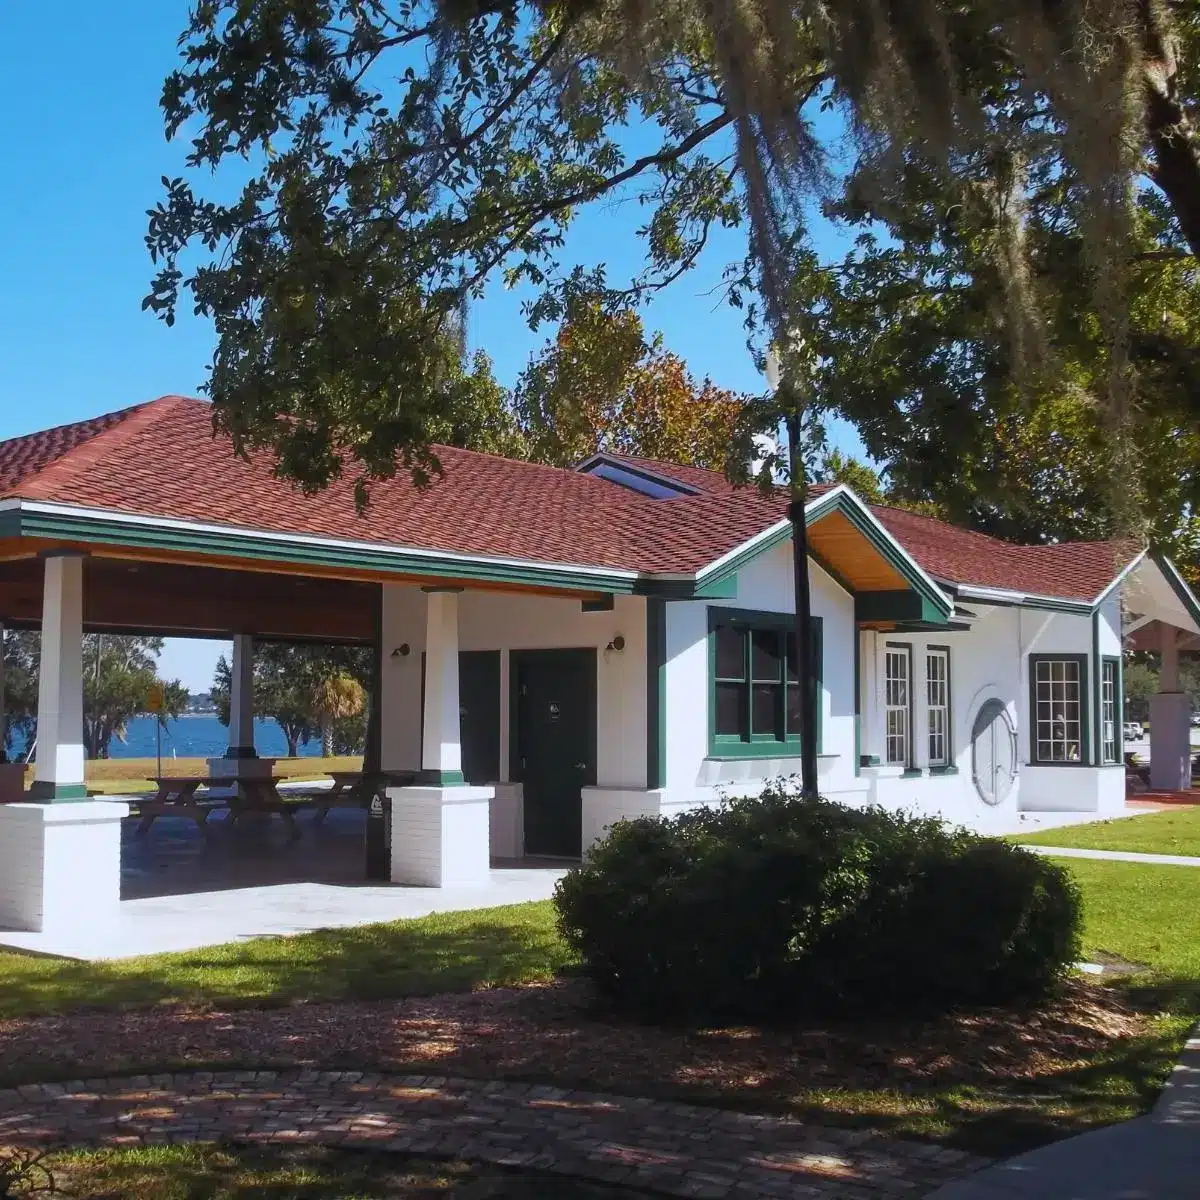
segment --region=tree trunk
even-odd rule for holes
[[[1193,255],[1200,259],[1200,145],[1178,93],[1177,41],[1159,21],[1154,0],[1141,0],[1139,7],[1145,56],[1144,79],[1146,94],[1145,125],[1155,159],[1152,177],[1167,198]]]
[[[322,741],[321,745],[322,757],[329,758],[333,756],[334,750],[334,722],[331,716],[325,715],[322,719]]]
[[[801,434],[800,414],[797,410],[788,416],[786,422],[789,445],[790,501],[788,510],[792,528],[796,631],[796,659],[801,737],[801,784],[805,797],[815,797],[819,794],[817,772],[817,704],[821,701],[816,692],[816,672],[811,635],[811,598],[809,581],[805,508],[806,480],[800,442]]]

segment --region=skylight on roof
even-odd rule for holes
[[[696,494],[696,489],[661,475],[644,471],[622,463],[603,458],[597,458],[580,465],[581,472],[627,488],[647,497],[655,499],[665,499]]]

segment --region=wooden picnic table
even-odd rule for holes
[[[363,771],[333,771],[327,773],[334,783],[331,788],[304,794],[312,801],[315,810],[314,823],[320,826],[331,808],[338,807],[368,808],[372,798],[381,788],[389,786],[403,786],[415,780],[415,772],[385,772],[378,775],[366,776]]]
[[[153,799],[139,806],[140,818],[138,833],[146,832],[158,816],[174,813],[186,813],[192,816],[199,828],[204,826],[211,811],[218,807],[228,807],[230,821],[235,822],[243,815],[254,812],[277,813],[282,816],[292,836],[299,836],[294,814],[276,789],[282,776],[246,777],[211,775],[207,776],[168,776],[156,778],[157,792]],[[196,795],[201,787],[207,789],[203,796]]]

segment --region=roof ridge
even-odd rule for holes
[[[66,483],[127,441],[137,433],[185,403],[206,403],[198,399],[170,394],[120,410],[114,415],[120,418],[64,452],[20,482],[12,491],[26,499],[49,498],[54,487]]]

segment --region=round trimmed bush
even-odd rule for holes
[[[945,827],[938,821],[796,797],[779,784],[757,797],[668,819],[646,818],[619,823],[556,888],[560,928],[600,992],[617,1005],[653,1018],[767,1018],[798,1010],[938,1012],[955,1006],[1035,999],[1048,992],[1078,957],[1080,905],[1071,877],[1055,863],[1009,844]]]

